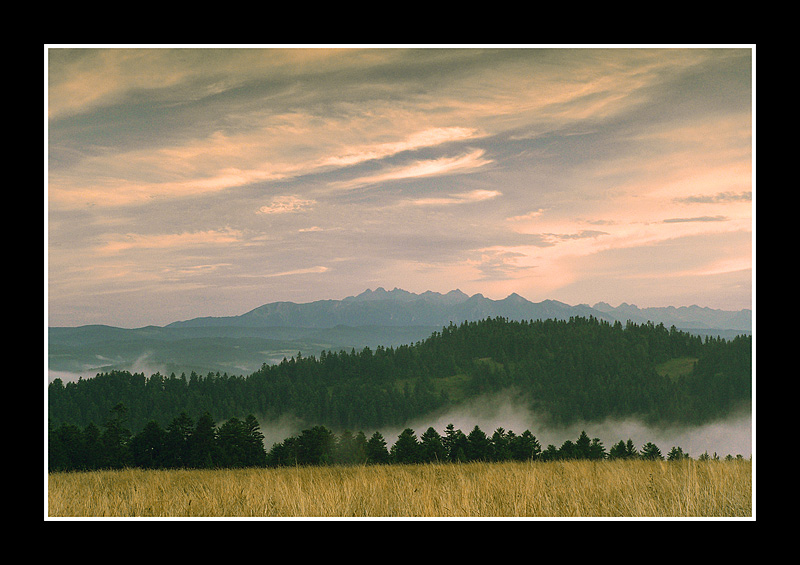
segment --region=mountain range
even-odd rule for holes
[[[73,327],[52,327],[48,329],[48,359],[50,378],[60,377],[65,380],[91,377],[98,373],[115,369],[149,373],[227,372],[233,374],[249,374],[265,363],[274,363],[297,354],[317,355],[323,350],[344,350],[396,346],[421,341],[448,324],[500,316],[511,320],[566,319],[575,316],[640,324],[651,322],[703,335],[712,334],[728,338],[740,333],[750,333],[752,328],[752,310],[727,311],[695,306],[682,307],[642,308],[625,303],[615,307],[603,302],[591,306],[583,304],[573,306],[554,300],[532,302],[515,293],[501,300],[490,299],[480,294],[469,296],[461,291],[412,293],[398,288],[388,291],[380,287],[339,300],[323,300],[305,303],[275,302],[265,304],[238,316],[195,318],[160,326],[126,329],[100,325]]]
[[[617,307],[601,302],[591,306],[584,304],[573,306],[554,300],[532,302],[514,293],[502,300],[493,300],[478,294],[470,296],[457,289],[444,294],[428,291],[418,295],[398,288],[389,291],[379,287],[341,300],[324,300],[306,303],[276,302],[265,304],[239,316],[221,317],[202,317],[170,324],[165,327],[285,327],[330,328],[340,325],[353,326],[446,326],[451,322],[458,323],[500,316],[513,320],[534,319],[568,319],[574,316],[593,316],[601,320],[641,323],[662,323],[667,327],[674,325],[679,329],[751,331],[752,310],[726,311],[697,306],[681,307],[642,308],[625,303]]]

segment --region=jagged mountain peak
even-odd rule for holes
[[[380,286],[341,300],[322,300],[307,303],[277,302],[265,304],[242,315],[219,318],[199,318],[170,324],[176,326],[195,327],[199,326],[328,328],[339,326],[363,327],[370,326],[416,326],[439,327],[498,316],[516,320],[529,320],[550,318],[565,319],[575,316],[592,316],[602,320],[641,323],[649,321],[679,328],[751,330],[751,310],[733,312],[696,307],[684,308],[641,308],[624,302],[617,307],[599,301],[593,308],[585,304],[574,306],[552,299],[533,303],[515,292],[500,300],[492,300],[479,293],[470,296],[458,289],[443,294],[430,290],[417,294],[396,287],[389,291]]]

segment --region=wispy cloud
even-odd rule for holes
[[[466,192],[450,194],[444,197],[435,197],[415,199],[410,201],[411,204],[418,206],[444,206],[458,204],[465,204],[483,201],[493,199],[502,195],[501,191],[493,190],[482,190],[480,189]]]
[[[718,215],[714,216],[705,216],[682,218],[674,218],[664,219],[662,223],[676,223],[699,222],[719,222],[726,221],[729,219],[725,216]]]
[[[437,146],[449,142],[473,139],[479,136],[475,128],[453,127],[438,127],[412,133],[405,138],[397,141],[366,145],[347,149],[340,155],[333,155],[319,160],[319,167],[333,166],[338,167],[345,167],[371,160],[382,159],[402,152]]]
[[[544,213],[544,209],[540,209],[529,212],[525,214],[519,215],[514,216],[506,218],[506,221],[511,222],[521,222],[533,220],[539,217]]]
[[[711,195],[693,195],[685,197],[674,198],[674,202],[688,204],[712,204],[748,201],[752,201],[752,191],[740,192],[729,192],[721,192]]]
[[[475,259],[470,259],[465,262],[475,268],[479,274],[474,280],[481,281],[501,281],[515,278],[525,274],[532,268],[537,268],[529,265],[520,265],[519,261],[528,257],[525,253],[514,251],[498,249],[485,249],[480,251],[480,256]]]
[[[297,269],[274,273],[259,275],[254,275],[257,277],[271,278],[278,277],[290,276],[306,274],[315,274],[328,272],[329,268],[324,266],[316,266],[308,268]]]
[[[558,234],[549,233],[541,234],[549,240],[557,240],[561,241],[582,239],[595,238],[605,235],[610,235],[606,232],[597,230],[582,230],[576,233]]]
[[[419,160],[407,165],[390,168],[381,173],[360,177],[346,181],[332,182],[330,186],[337,189],[353,189],[385,182],[424,177],[438,176],[452,174],[461,174],[472,172],[493,162],[491,159],[484,159],[485,149],[476,149],[469,153],[454,157],[446,157],[424,160]]]
[[[140,234],[130,233],[115,237],[99,247],[98,251],[103,254],[114,254],[126,251],[146,249],[183,249],[200,246],[215,245],[213,246],[226,245],[241,241],[242,234],[237,230],[229,229],[211,230],[170,234]]]
[[[311,49],[88,49],[52,49],[48,55],[48,152],[47,193],[50,313],[66,323],[75,314],[84,322],[109,321],[117,305],[94,297],[126,291],[127,323],[166,322],[203,313],[192,308],[213,303],[220,313],[238,313],[270,299],[321,299],[358,293],[370,285],[426,290],[521,294],[527,298],[587,302],[616,296],[633,303],[645,285],[622,285],[621,274],[650,273],[645,297],[674,296],[675,278],[659,286],[660,273],[685,271],[695,301],[713,304],[743,296],[748,286],[712,286],[700,252],[720,261],[710,272],[746,266],[747,236],[752,232],[752,54],[750,49],[619,48]],[[170,301],[169,308],[148,314],[154,294]],[[332,268],[332,260],[347,250],[347,268]]]
[[[300,177],[343,169],[369,161],[385,159],[404,152],[441,146],[447,143],[477,138],[481,134],[474,128],[452,127],[428,128],[413,132],[395,141],[355,145],[341,139],[341,129],[358,128],[356,124],[340,124],[332,120],[322,129],[313,127],[314,115],[276,115],[251,125],[243,133],[227,134],[220,131],[170,147],[88,155],[70,169],[49,171],[48,187],[50,203],[65,208],[138,206],[160,200],[202,196],[257,183],[284,182]],[[479,150],[466,155],[416,162],[375,176],[342,182],[337,186],[349,188],[391,180],[464,171],[492,162],[481,158],[483,152]],[[386,136],[385,132],[375,131],[372,136]]]
[[[259,208],[256,213],[263,214],[282,214],[298,212],[310,209],[316,202],[315,200],[302,198],[296,195],[275,196],[270,203]]]

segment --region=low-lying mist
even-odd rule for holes
[[[535,412],[520,399],[509,393],[498,393],[477,398],[445,411],[416,419],[403,426],[392,426],[375,429],[350,430],[354,432],[363,431],[369,438],[375,430],[382,434],[389,448],[395,443],[400,433],[406,428],[413,429],[418,438],[431,426],[443,436],[449,423],[468,435],[476,425],[489,437],[498,427],[519,434],[529,429],[544,449],[550,444],[559,447],[567,440],[575,441],[584,430],[590,438],[599,438],[608,452],[613,444],[631,439],[638,450],[647,442],[655,444],[665,457],[672,447],[679,447],[694,459],[705,453],[722,457],[727,455],[749,457],[753,454],[753,433],[751,412],[742,410],[725,419],[698,426],[653,427],[635,419],[610,419],[599,422],[578,422],[565,426],[550,425],[544,416]],[[308,427],[292,416],[284,416],[277,420],[261,423],[267,449],[289,437],[295,436]]]
[[[510,393],[498,393],[473,399],[457,407],[417,419],[405,425],[362,430],[368,437],[378,430],[384,437],[388,446],[392,446],[403,429],[410,428],[416,432],[418,438],[430,426],[444,436],[446,426],[451,423],[467,435],[477,424],[489,437],[498,427],[519,434],[529,429],[544,448],[550,444],[560,447],[565,440],[575,441],[583,430],[592,438],[600,438],[607,452],[614,443],[631,439],[638,449],[646,442],[654,442],[665,456],[674,445],[695,458],[706,452],[711,456],[715,453],[721,457],[728,455],[750,457],[753,450],[753,433],[751,411],[742,410],[722,420],[695,427],[653,427],[635,419],[614,420],[610,419],[602,422],[579,422],[566,426],[552,426],[543,415],[534,411],[521,399]],[[309,426],[293,416],[285,415],[275,420],[261,422],[261,430],[265,437],[264,444],[268,450],[275,444],[296,435]],[[163,367],[158,367],[146,352],[138,357],[129,370],[149,375],[160,371],[165,374]],[[48,382],[57,377],[65,382],[78,380],[80,374],[61,371],[49,371]],[[83,378],[95,376],[84,374]]]
[[[489,437],[499,426],[518,435],[529,429],[544,449],[550,444],[559,447],[567,440],[575,441],[584,429],[590,438],[599,438],[608,452],[613,444],[631,439],[638,449],[648,441],[658,446],[664,457],[674,445],[695,458],[707,451],[710,456],[716,453],[721,457],[741,455],[748,459],[752,453],[752,419],[749,411],[741,411],[723,420],[693,427],[684,426],[662,427],[650,426],[636,419],[608,419],[601,422],[578,422],[564,426],[556,426],[548,422],[545,416],[534,411],[519,398],[509,393],[499,393],[473,399],[455,408],[429,418],[422,418],[406,426],[416,431],[418,436],[431,426],[441,434],[450,422],[467,435],[477,424]],[[402,429],[393,429],[382,432],[388,443],[395,440]]]

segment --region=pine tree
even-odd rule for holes
[[[130,445],[131,433],[126,424],[126,417],[128,410],[122,403],[118,403],[111,411],[100,438],[103,449],[103,467],[117,469],[126,467],[131,464],[130,449]]]
[[[447,459],[452,462],[466,461],[467,437],[460,429],[456,429],[452,423],[446,426],[443,442]]]
[[[156,421],[150,421],[142,431],[130,440],[132,462],[134,466],[149,469],[154,469],[164,467],[164,462],[166,443],[166,433]]]
[[[540,443],[530,430],[526,430],[514,440],[513,450],[515,455],[514,458],[521,461],[532,460],[536,460],[540,458],[542,451]]]
[[[483,431],[476,425],[467,437],[466,456],[468,461],[489,461],[491,458],[491,444],[489,439]]]
[[[194,422],[185,411],[174,418],[167,428],[165,440],[165,450],[164,465],[169,468],[178,468],[191,466],[191,460],[189,448],[189,442],[194,429]]]
[[[588,458],[592,460],[602,460],[606,458],[606,453],[605,448],[599,438],[593,438],[590,445],[589,450],[589,454]]]
[[[210,413],[207,412],[199,418],[192,434],[188,439],[188,466],[198,468],[211,468],[218,466],[220,457],[218,452],[216,439],[217,433],[216,427],[213,419]]]
[[[511,459],[511,442],[516,436],[510,431],[507,433],[501,426],[493,432],[491,439],[492,453],[492,461],[505,461]]]
[[[568,439],[563,442],[561,446],[558,450],[558,459],[563,460],[570,460],[578,458],[578,453],[576,448],[575,443]]]
[[[339,464],[350,465],[359,462],[356,447],[355,437],[350,430],[343,430],[339,436],[334,451],[334,461]]]
[[[616,459],[624,459],[627,457],[627,453],[625,443],[622,439],[620,441],[612,446],[609,452],[609,459],[615,460]]]
[[[641,458],[649,460],[662,460],[664,459],[659,448],[655,444],[648,442],[643,445],[641,452]]]
[[[640,457],[639,453],[638,453],[632,440],[629,438],[625,445],[625,457],[629,459],[636,459]]]
[[[332,431],[321,425],[317,425],[309,429],[303,430],[297,440],[297,460],[299,465],[323,465],[330,464],[333,460],[335,444],[336,438]]]
[[[82,432],[83,460],[82,458],[83,467],[87,470],[95,470],[100,468],[102,459],[101,431],[94,423],[90,422]]]
[[[218,455],[214,463],[223,468],[246,467],[247,440],[242,422],[234,416],[222,424],[217,431],[216,446],[216,451]]]
[[[415,433],[412,429],[406,428],[400,434],[396,442],[390,449],[390,455],[393,462],[403,464],[409,464],[418,463],[421,458],[420,446]]]
[[[444,461],[446,457],[445,450],[441,435],[431,426],[420,436],[420,459],[424,462],[439,462]]]
[[[680,447],[673,446],[669,452],[667,456],[667,461],[678,461],[689,458],[689,454],[684,452]]]
[[[541,453],[540,458],[543,461],[554,461],[559,459],[559,451],[554,444],[548,444],[545,450]]]
[[[588,459],[590,456],[590,451],[591,441],[589,437],[585,431],[582,431],[574,445],[574,450],[575,458],[580,459]]]
[[[260,425],[254,415],[248,414],[243,423],[246,441],[246,454],[245,461],[247,466],[256,467],[262,467],[266,465],[266,452],[264,444],[264,436],[261,430]]]
[[[368,463],[377,464],[384,464],[389,462],[389,453],[387,449],[386,441],[380,432],[376,431],[369,439],[366,446],[366,459]]]

